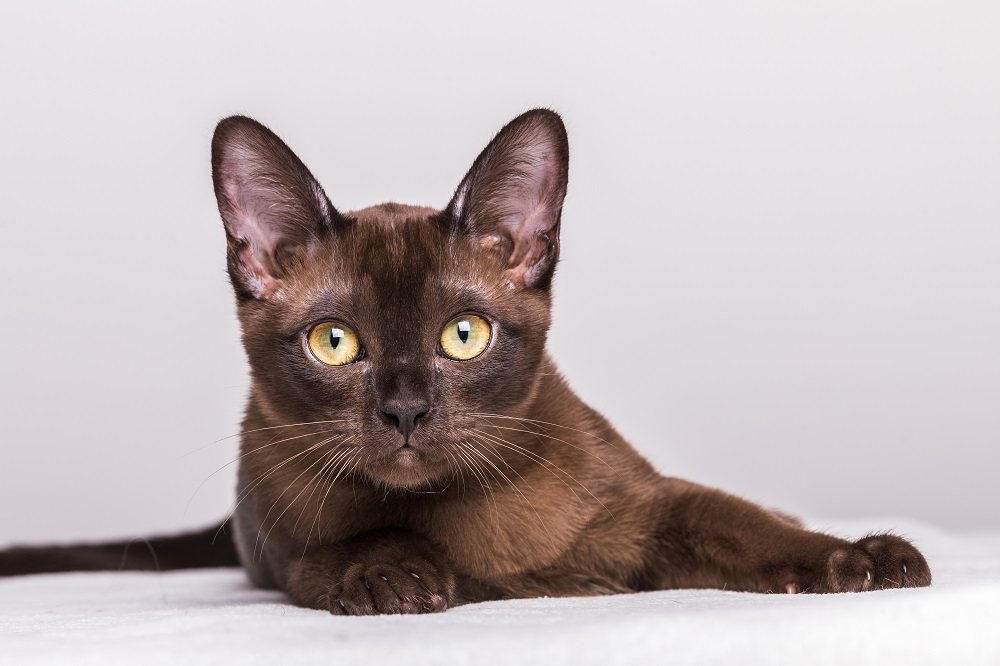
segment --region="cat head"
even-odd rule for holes
[[[536,397],[550,317],[550,288],[559,252],[560,216],[567,185],[568,145],[563,123],[555,112],[534,109],[508,123],[478,156],[443,210],[387,203],[353,212],[340,212],[300,159],[270,130],[250,118],[235,116],[219,122],[212,143],[213,181],[228,244],[228,270],[235,293],[252,380],[251,403],[270,424],[329,422],[339,435],[327,447],[350,447],[357,455],[359,473],[386,487],[418,489],[458,473],[470,454],[460,443],[478,435],[471,430],[481,414],[517,414]]]

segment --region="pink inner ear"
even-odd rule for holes
[[[228,174],[222,176],[224,193],[229,203],[229,213],[226,217],[226,227],[232,239],[232,252],[237,264],[239,272],[250,291],[260,298],[273,295],[277,288],[276,270],[273,264],[274,251],[279,238],[269,225],[261,223],[260,217],[255,209],[263,193],[255,192],[252,184],[238,182],[239,176]]]
[[[234,178],[226,179],[225,186],[226,195],[233,204],[233,217],[229,226],[232,234],[250,244],[254,249],[268,254],[272,253],[276,246],[278,235],[269,225],[261,223],[260,217],[256,208],[260,203],[268,198],[266,192],[255,189],[252,183],[238,184]]]
[[[264,298],[274,295],[278,287],[278,281],[270,276],[269,272],[265,268],[257,259],[257,255],[248,243],[244,243],[233,252],[243,284],[258,298]]]

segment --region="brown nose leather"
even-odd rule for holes
[[[393,401],[381,406],[381,412],[390,422],[394,424],[407,441],[415,428],[418,420],[430,410],[430,406],[425,400],[414,400],[412,401]]]

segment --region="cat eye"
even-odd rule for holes
[[[339,322],[330,321],[317,324],[310,330],[308,337],[308,345],[314,357],[324,364],[334,366],[342,366],[357,360],[361,351],[359,339],[352,329]]]
[[[470,360],[480,355],[486,349],[490,342],[492,330],[490,324],[482,317],[471,314],[465,314],[457,317],[448,322],[441,333],[440,342],[441,348],[445,355],[455,360]]]

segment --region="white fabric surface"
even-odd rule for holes
[[[480,664],[484,663],[555,664],[719,663],[724,664],[1000,664],[1000,533],[956,534],[909,522],[874,520],[814,524],[846,536],[863,536],[872,526],[892,527],[917,541],[931,564],[935,583],[929,588],[840,595],[762,595],[717,591],[673,591],[579,599],[533,599],[468,605],[438,615],[348,618],[292,607],[277,593],[252,589],[237,569],[164,573],[60,574],[0,580],[0,663],[5,664],[242,664]]]

